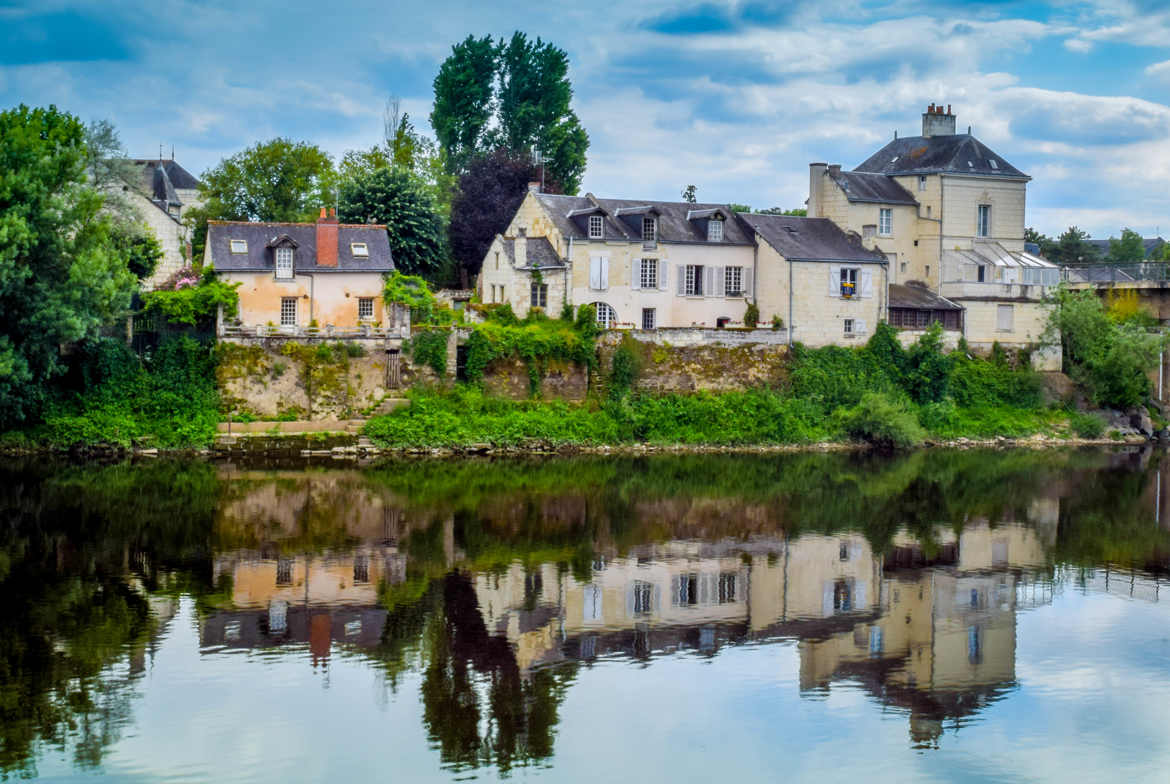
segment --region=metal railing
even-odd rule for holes
[[[1142,262],[1123,264],[1101,264],[1061,268],[1061,276],[1063,280],[1073,283],[1121,284],[1143,282],[1163,282],[1170,281],[1170,262]]]

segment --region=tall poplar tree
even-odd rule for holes
[[[465,40],[453,46],[452,53],[442,64],[433,84],[434,102],[430,120],[441,147],[445,153],[449,173],[461,171],[469,159],[483,149],[487,127],[494,110],[494,84],[497,72],[498,50],[490,35],[478,38],[469,35]]]

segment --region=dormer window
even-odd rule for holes
[[[246,254],[248,251],[248,245],[246,240],[240,239],[231,239],[229,243],[230,247],[230,252],[233,254]]]
[[[604,218],[600,215],[590,215],[588,221],[588,234],[590,239],[601,239],[604,235]]]
[[[277,279],[293,279],[293,248],[285,246],[284,247],[279,247],[275,249],[275,267]]]
[[[368,244],[364,242],[353,242],[351,245],[351,253],[354,258],[368,258],[369,254]]]
[[[717,218],[713,218],[708,223],[707,240],[710,242],[719,242],[723,240],[723,221]]]
[[[655,243],[657,234],[657,222],[655,218],[651,217],[644,217],[642,221],[642,239],[644,243]]]

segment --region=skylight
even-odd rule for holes
[[[247,241],[242,239],[230,239],[230,252],[233,254],[246,254],[248,251]]]
[[[351,254],[355,257],[360,257],[364,258],[369,256],[368,245],[364,242],[355,242],[351,244]]]
[[[993,159],[989,161],[990,166],[994,169],[998,169],[997,161]]]

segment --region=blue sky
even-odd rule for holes
[[[253,2],[0,0],[0,106],[54,103],[85,118],[114,121],[132,155],[157,155],[160,143],[195,174],[256,141],[281,135],[315,142],[336,156],[379,139],[384,101],[393,93],[424,129],[431,102],[431,80],[452,43],[471,33],[505,35],[518,28],[556,43],[571,55],[576,110],[592,139],[584,188],[602,196],[671,199],[688,183],[697,184],[701,201],[736,201],[757,207],[801,205],[807,195],[807,163],[822,160],[855,167],[894,134],[918,134],[921,113],[931,101],[952,105],[960,123],[1032,178],[1027,223],[1052,234],[1074,223],[1103,238],[1128,225],[1145,234],[1170,234],[1170,12],[1167,2],[936,2],[864,0],[812,2],[644,2],[615,4],[496,2]]]

